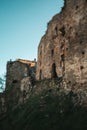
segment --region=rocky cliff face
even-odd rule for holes
[[[37,75],[36,73],[37,80],[48,78],[60,77],[64,77],[64,79],[69,86],[74,86],[76,83],[80,85],[87,82],[87,58],[86,59],[87,55],[87,1],[85,0],[65,0],[65,4],[60,14],[55,15],[52,19],[48,24],[48,27],[46,33],[42,38],[40,43],[38,47],[38,56],[37,71]]]

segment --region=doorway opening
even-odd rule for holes
[[[57,78],[56,65],[54,62],[52,65],[52,78]]]

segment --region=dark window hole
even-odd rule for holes
[[[55,28],[56,34],[58,30],[56,26]]]
[[[86,52],[82,51],[82,55],[86,54],[84,53]]]
[[[51,55],[53,58],[54,53],[54,49],[52,49],[51,51]]]
[[[40,70],[39,78],[41,81],[42,75],[42,70]]]
[[[63,53],[61,56],[61,61],[64,61],[65,59],[65,57]]]
[[[18,83],[18,80],[13,80],[12,84],[13,83]]]
[[[63,37],[65,34],[65,29],[64,25],[61,29],[60,27],[60,30],[62,34]]]
[[[71,81],[69,81],[68,84],[71,84]]]
[[[76,11],[78,8],[78,6],[76,6]]]
[[[80,66],[81,71],[83,69],[85,68],[82,66]]]

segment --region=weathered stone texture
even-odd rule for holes
[[[29,97],[30,96],[33,89],[34,88],[33,94],[38,93],[39,93],[39,90],[43,89],[47,86],[48,88],[52,88],[47,90],[49,90],[49,93],[55,85],[56,81],[57,82],[55,90],[62,90],[62,88],[68,92],[72,90],[76,92],[77,91],[79,90],[78,98],[79,96],[80,98],[82,93],[82,100],[86,100],[87,96],[87,89],[86,91],[87,85],[87,0],[65,0],[65,5],[62,10],[60,14],[55,15],[52,19],[48,24],[48,27],[46,33],[42,38],[40,43],[38,47],[38,55],[37,70],[37,74],[36,71],[36,61],[30,61],[26,60],[18,59],[15,61],[9,61],[7,64],[6,86],[6,89],[4,93],[0,95],[0,115],[7,110],[12,109],[25,102]],[[35,81],[35,75],[37,80],[45,79],[49,79],[49,80],[45,80],[38,82],[38,81],[34,83],[33,81]],[[50,78],[55,78],[53,79],[50,80]],[[34,90],[38,89],[38,91]],[[55,79],[57,80],[54,82]]]
[[[32,82],[35,82],[36,66],[36,61],[31,61],[20,59],[15,60],[17,61],[10,61],[7,63],[7,67],[6,82],[6,88],[4,92],[2,93],[0,93],[0,115],[10,109],[14,109],[19,105],[25,102],[29,97],[32,90],[32,86],[35,84]]]
[[[21,80],[23,80],[23,78],[30,77],[34,79],[35,79],[36,67],[36,62],[35,61],[31,61],[18,59],[18,60],[12,62],[12,61],[7,63],[7,72],[6,85],[6,89],[10,86],[14,84],[19,84],[20,85],[21,84]]]
[[[48,24],[48,27],[46,33],[42,38],[39,45],[38,50],[38,57],[37,68],[37,72],[36,76],[37,80],[48,78],[59,77],[64,77],[67,83],[74,85],[77,81],[77,83],[82,83],[86,82],[87,78],[87,1],[85,0],[65,0],[65,5],[62,10],[60,14],[55,15],[52,19]]]
[[[7,109],[13,108],[11,109],[13,109],[19,105],[25,102],[29,97],[30,93],[32,89],[33,84],[35,80],[36,68],[36,61],[31,61],[20,59],[15,60],[17,61],[9,61],[7,64],[7,70],[6,81],[6,85],[5,94],[6,92],[5,102],[8,104],[6,105]]]
[[[5,94],[4,93],[0,93],[0,115],[6,112],[7,108],[6,107]]]

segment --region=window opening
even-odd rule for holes
[[[81,71],[83,69],[85,68],[82,66],[80,66]]]
[[[52,65],[52,78],[56,78],[57,76],[56,70],[56,66],[54,62]]]
[[[65,29],[64,25],[61,29],[60,27],[60,30],[62,34],[62,36],[65,36]]]
[[[12,84],[13,83],[18,83],[18,80],[13,80]]]
[[[42,74],[42,70],[40,70],[39,78],[41,81]]]
[[[54,53],[54,49],[52,49],[51,51],[51,55],[53,58]]]

